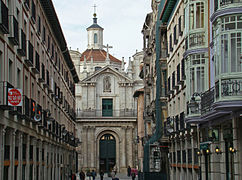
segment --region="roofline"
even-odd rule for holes
[[[66,41],[57,15],[53,4],[52,1],[53,0],[40,0],[40,3],[43,9],[49,23],[53,33],[60,47],[61,51],[68,66],[71,72],[74,82],[77,83],[79,82],[79,79],[73,63],[68,50]]]

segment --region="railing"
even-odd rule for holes
[[[10,88],[14,88],[9,82],[5,81],[1,81],[0,84],[0,108],[6,109],[10,109],[13,107],[8,106],[8,89]]]
[[[242,1],[242,0],[220,0],[220,5],[222,6],[234,3],[241,3]]]
[[[242,96],[242,81],[241,79],[237,79],[231,80],[232,79],[228,80],[221,80],[221,96]]]
[[[106,110],[102,110],[98,109],[94,110],[90,109],[84,110],[77,109],[76,113],[77,117],[107,117],[109,116],[103,116],[103,115],[105,111]],[[134,117],[137,116],[137,111],[136,111],[133,109],[115,109],[117,110],[112,110],[112,116],[109,117]]]
[[[210,111],[212,107],[212,105],[214,102],[214,97],[215,89],[214,87],[205,92],[201,95],[201,113],[204,114]]]
[[[205,33],[203,32],[199,33],[197,33],[191,34],[189,36],[189,48],[192,48],[197,46],[201,46],[205,45]]]

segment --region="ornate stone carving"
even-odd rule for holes
[[[110,76],[105,76],[103,80],[103,92],[111,92],[111,80]]]

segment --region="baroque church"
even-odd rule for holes
[[[88,45],[86,50],[82,54],[78,51],[70,50],[70,54],[73,61],[80,80],[76,87],[76,99],[77,119],[76,124],[77,132],[77,136],[81,141],[77,150],[78,154],[78,169],[100,171],[109,172],[116,166],[118,172],[126,172],[128,166],[137,167],[137,131],[136,127],[137,121],[137,101],[133,96],[135,91],[143,87],[143,81],[139,78],[140,66],[143,60],[143,52],[136,52],[133,56],[133,61],[130,57],[126,71],[125,66],[124,58],[121,60],[113,56],[108,52],[111,46],[103,44],[103,28],[97,24],[97,20],[96,13],[94,13],[93,24],[87,28],[88,40]]]

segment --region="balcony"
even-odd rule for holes
[[[35,54],[35,65],[32,69],[32,72],[36,74],[40,74],[40,66],[39,55],[36,51]]]
[[[10,30],[9,28],[10,32],[9,37],[8,37],[10,41],[11,41],[13,45],[18,45],[19,43],[19,33],[18,22],[16,18],[14,17],[16,16],[11,15],[10,17],[9,15],[9,20]]]
[[[214,102],[215,89],[214,87],[205,92],[201,95],[201,112],[202,114],[206,114],[208,112],[212,110],[212,105]]]
[[[41,83],[45,82],[45,66],[42,62],[41,69],[41,74],[39,78],[39,82]]]
[[[0,9],[0,29],[4,34],[8,34],[9,32],[9,25],[7,24],[9,24],[8,20],[9,22],[8,17],[9,17],[8,14],[8,9],[7,7],[2,0],[1,0],[0,5],[1,6]]]
[[[27,44],[28,48],[27,46],[28,50],[28,52],[27,56],[25,60],[25,62],[28,67],[32,67],[33,65],[34,54],[33,56],[34,53],[33,46],[29,40]]]
[[[90,117],[99,117],[108,118],[110,117],[103,116],[102,110],[100,109],[91,109],[83,110],[77,109],[76,113],[77,117],[77,118]],[[137,116],[137,112],[133,109],[115,109],[117,110],[112,110],[112,116],[110,116],[111,118],[116,117],[135,117]]]
[[[30,99],[26,96],[24,94],[23,99],[23,118],[27,119],[25,120],[30,120]]]
[[[5,81],[1,81],[0,84],[0,108],[4,110],[8,110],[13,109],[13,107],[8,105],[8,89],[10,88],[14,88],[14,86],[12,86],[9,82]]]
[[[222,7],[223,6],[235,4],[240,3],[242,3],[242,0],[220,0],[220,6]]]

